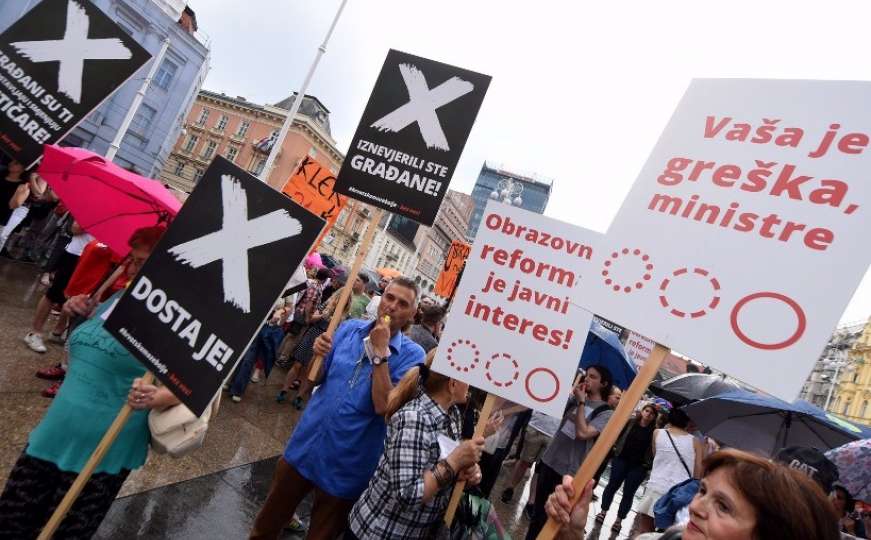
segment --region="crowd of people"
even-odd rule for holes
[[[322,267],[299,268],[224,387],[233,402],[241,402],[249,383],[268,378],[276,364],[288,370],[276,399],[303,412],[277,464],[269,491],[249,534],[252,539],[277,539],[287,527],[300,527],[297,510],[304,497],[313,496],[307,539],[432,538],[439,532],[454,484],[464,481],[468,495],[487,502],[500,475],[507,477],[499,499],[512,502],[523,478],[533,470],[527,507],[526,539],[535,539],[548,519],[559,522],[561,538],[579,538],[584,534],[594,486],[610,466],[595,524],[602,526],[618,493],[622,491],[612,533],[617,534],[634,506],[633,537],[736,539],[865,537],[869,516],[855,514],[853,496],[842,486],[806,476],[787,463],[731,449],[722,449],[699,433],[683,410],[642,402],[621,433],[607,460],[588,487],[578,491],[571,479],[590,452],[622,397],[607,366],[595,364],[580,372],[561,418],[552,418],[505,400],[498,400],[483,437],[472,437],[482,396],[466,384],[431,370],[448,307],[423,297],[415,281],[402,277],[374,282],[362,273],[349,284],[344,273]],[[10,211],[0,210],[5,244],[14,234],[19,252],[40,261],[49,285],[38,304],[25,344],[38,353],[47,351],[45,329],[52,310],[58,315],[47,341],[66,345],[63,363],[42,368],[36,376],[57,382],[43,394],[55,399],[31,434],[0,495],[0,538],[35,538],[125,402],[135,410],[56,533],[56,538],[89,538],[95,533],[129,473],[146,462],[149,446],[148,410],[163,410],[179,402],[167,389],[141,381],[142,365],[102,327],[104,320],[165,231],[160,225],[136,230],[129,239],[130,254],[121,259],[76,224],[46,186],[13,162],[0,183]],[[662,533],[656,506],[674,487],[697,480],[697,492],[674,510],[673,527]],[[489,505],[483,505],[481,525],[496,539],[505,536]],[[327,329],[344,293],[349,298],[334,333]],[[312,372],[314,357],[322,358],[319,370]],[[634,494],[645,484],[639,503]]]

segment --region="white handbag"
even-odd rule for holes
[[[151,434],[151,447],[155,452],[169,455],[176,458],[182,457],[199,448],[203,445],[210,418],[217,413],[219,407],[221,391],[220,390],[201,416],[197,417],[192,411],[183,404],[179,404],[160,411],[153,409],[149,412],[148,423]]]

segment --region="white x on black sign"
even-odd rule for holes
[[[400,64],[399,69],[409,94],[409,102],[373,123],[371,127],[387,132],[398,132],[412,123],[416,122],[427,147],[446,151],[450,149],[436,111],[439,108],[474,90],[474,85],[455,76],[434,88],[430,89],[424,75],[417,67],[410,64]]]
[[[250,313],[250,286],[248,264],[248,250],[280,240],[298,235],[302,230],[302,224],[285,210],[277,210],[256,218],[249,220],[247,198],[246,193],[237,179],[229,175],[222,175],[221,180],[222,204],[223,209],[222,226],[219,230],[201,237],[176,245],[168,250],[178,261],[193,268],[198,268],[220,260],[223,266],[223,282],[224,300],[245,313]]]
[[[82,80],[85,61],[96,60],[128,60],[132,58],[132,52],[117,38],[89,39],[88,35],[90,27],[90,20],[84,8],[74,0],[69,0],[67,7],[66,29],[62,38],[55,40],[25,41],[10,43],[21,55],[36,63],[47,62],[58,62],[58,90],[68,96],[76,103],[82,103]]]

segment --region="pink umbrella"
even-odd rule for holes
[[[308,255],[304,261],[304,265],[306,268],[310,268],[314,267],[319,269],[324,267],[322,259],[319,253],[313,252]]]
[[[72,214],[81,227],[121,256],[126,256],[129,251],[128,239],[137,229],[171,222],[181,207],[181,202],[158,181],[143,177],[106,161],[103,157],[83,149],[46,145],[38,174],[45,179]]]

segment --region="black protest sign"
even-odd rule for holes
[[[223,158],[218,157],[212,163],[152,254],[107,319],[105,327],[188,407],[197,414],[201,414],[246,350],[296,269],[305,257],[324,226],[324,221]]]
[[[42,156],[42,146],[58,141],[151,58],[150,54],[89,0],[44,0],[0,35],[0,148],[28,167]]]
[[[489,76],[390,49],[337,179],[335,190],[348,196],[412,219],[428,226],[432,226],[491,80]]]

